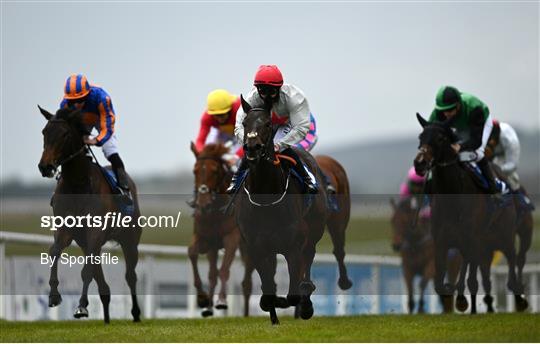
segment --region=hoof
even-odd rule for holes
[[[297,306],[299,304],[300,300],[300,296],[298,295],[287,295],[287,300],[289,305],[292,306]]]
[[[347,278],[340,278],[338,281],[338,285],[341,290],[347,290],[351,288],[353,284],[351,280]]]
[[[307,320],[311,318],[312,317],[314,313],[314,309],[312,303],[308,298],[307,300],[300,303],[300,316],[303,320]]]
[[[288,308],[290,305],[287,298],[283,297],[276,297],[274,304],[276,308]]]
[[[228,308],[228,306],[226,300],[219,300],[218,298],[217,304],[216,302],[215,308],[219,310],[227,310]]]
[[[55,295],[49,295],[49,307],[55,307],[61,304],[62,303],[62,299],[61,295],[57,294]]]
[[[88,317],[88,312],[87,308],[79,306],[76,310],[73,316],[77,319],[84,318]]]
[[[468,306],[468,302],[465,296],[463,295],[459,295],[456,297],[456,301],[455,305],[457,310],[461,312],[465,312],[467,310]]]
[[[302,295],[307,296],[311,295],[315,290],[316,288],[314,284],[310,281],[304,281],[306,282],[301,282],[299,287]]]
[[[523,295],[515,295],[515,304],[516,310],[517,312],[521,312],[525,311],[528,307],[528,302]]]
[[[213,312],[212,309],[207,307],[207,308],[204,309],[201,314],[204,318],[208,317],[213,316]]]
[[[206,308],[210,306],[210,301],[209,297],[205,294],[200,294],[198,295],[197,296],[197,304],[199,308]]]
[[[265,312],[269,312],[272,307],[274,307],[275,301],[274,301],[276,297],[275,295],[262,295],[260,299],[259,305],[261,309]]]

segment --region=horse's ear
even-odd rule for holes
[[[422,127],[424,127],[429,124],[427,120],[426,120],[418,113],[416,113],[416,116],[418,121]]]
[[[241,100],[242,108],[245,114],[249,113],[250,112],[252,108],[250,104],[244,99],[242,93],[240,96]]]
[[[192,140],[190,143],[190,148],[193,153],[197,159],[199,153],[196,147],[196,146]]]
[[[37,105],[41,114],[44,116],[47,121],[48,121],[54,116],[46,110],[42,108],[38,105]]]

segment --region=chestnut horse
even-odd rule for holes
[[[393,214],[391,218],[391,222],[393,230],[392,245],[393,250],[400,253],[402,261],[402,271],[408,295],[408,311],[412,314],[415,308],[413,279],[416,275],[421,277],[419,286],[420,290],[419,302],[417,312],[424,313],[424,293],[428,283],[435,276],[434,243],[431,234],[431,222],[428,214],[422,214],[421,203],[415,196],[402,199],[396,204],[393,198],[390,200],[393,210]],[[455,250],[449,252],[448,261],[448,281],[453,284],[456,282],[461,264],[461,256]],[[453,302],[447,302],[442,305],[445,313],[449,313],[453,311]]]
[[[225,190],[231,179],[232,173],[227,162],[222,158],[230,149],[221,144],[206,144],[200,153],[191,141],[191,149],[196,158],[194,169],[196,193],[194,219],[194,230],[191,244],[188,250],[188,254],[193,267],[194,285],[197,291],[197,303],[199,307],[204,308],[202,315],[205,317],[213,315],[214,293],[219,275],[221,286],[215,308],[224,310],[228,308],[226,299],[227,291],[227,285],[233,260],[240,241],[240,232],[233,216],[225,213],[222,210],[229,200],[229,196],[225,194]],[[204,291],[199,272],[197,263],[199,254],[206,254],[209,262],[208,281],[209,279],[208,293]],[[246,316],[249,306],[248,302],[251,291],[251,274],[253,270],[247,257],[243,254],[247,270],[243,283],[244,289],[248,294],[245,298],[246,302],[244,312]],[[218,251],[224,247],[224,254],[219,271],[217,265]]]
[[[79,110],[61,109],[54,115],[41,108],[40,112],[48,121],[42,132],[44,139],[44,149],[38,166],[42,176],[52,178],[60,165],[61,173],[55,189],[52,202],[54,216],[86,216],[87,214],[104,217],[108,213],[120,213],[122,208],[120,204],[121,200],[119,196],[115,196],[100,167],[86,156],[87,149],[83,142],[83,135],[88,134],[81,122],[81,114]],[[130,221],[124,229],[110,226],[105,229],[99,228],[58,228],[54,235],[54,242],[50,248],[50,256],[56,258],[51,269],[50,280],[49,308],[58,306],[62,301],[58,286],[58,261],[63,250],[70,245],[73,240],[82,248],[85,256],[100,256],[102,246],[108,241],[113,240],[119,243],[123,251],[126,263],[125,277],[131,291],[132,303],[131,313],[135,322],[140,321],[140,311],[137,300],[136,291],[137,274],[135,270],[138,260],[138,245],[142,231],[136,220],[140,215],[136,187],[129,177],[129,187],[133,196],[134,208]],[[105,323],[109,323],[109,306],[111,294],[100,264],[84,264],[81,274],[83,287],[79,305],[74,314],[75,318],[88,317],[88,288],[93,278],[97,282],[100,298],[103,306]]]
[[[352,282],[348,277],[347,270],[344,263],[345,251],[345,232],[350,219],[351,202],[350,199],[350,190],[348,178],[344,168],[338,161],[328,156],[322,155],[317,155],[315,159],[320,168],[336,191],[335,195],[328,195],[335,198],[337,209],[333,211],[329,212],[326,224],[333,244],[333,253],[338,263],[339,273],[338,285],[342,290],[346,290],[352,287]]]
[[[272,324],[279,324],[275,307],[299,306],[301,319],[310,319],[314,311],[310,297],[315,288],[311,278],[311,267],[315,255],[316,245],[322,236],[328,218],[325,188],[321,187],[316,195],[305,195],[303,182],[299,181],[292,173],[287,157],[281,157],[274,150],[273,138],[274,132],[272,127],[270,111],[266,108],[253,107],[242,98],[242,106],[246,116],[242,124],[245,130],[244,147],[249,170],[234,204],[236,218],[249,255],[261,279],[262,291],[260,306],[263,311],[269,312]],[[276,272],[276,254],[284,255],[288,266],[290,283],[286,301],[277,297],[274,276]],[[314,174],[319,185],[324,185],[322,176],[313,157],[305,151],[296,151]]]

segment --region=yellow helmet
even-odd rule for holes
[[[236,97],[232,95],[227,91],[223,89],[218,89],[209,93],[207,99],[207,113],[210,115],[221,115],[226,113],[230,111]]]

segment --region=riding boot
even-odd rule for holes
[[[304,166],[297,153],[291,148],[286,148],[282,153],[287,155],[294,159],[296,163],[294,167],[295,171],[300,175],[303,180],[308,193],[310,194],[314,194],[318,193],[318,188],[313,182],[311,177],[308,172]]]
[[[123,197],[121,198],[127,206],[133,204],[129,187],[129,183],[127,174],[125,170],[124,165],[121,159],[117,153],[116,153],[108,157],[108,159],[111,163],[114,174],[115,173],[117,180],[117,184]]]
[[[484,158],[477,162],[477,163],[486,179],[488,186],[488,192],[492,194],[494,194],[498,193],[498,189],[497,188],[494,174],[491,168],[487,159]]]
[[[244,178],[247,171],[248,164],[245,158],[242,158],[238,167],[237,171],[233,174],[230,185],[229,186],[226,190],[227,195],[228,194],[235,194],[238,190],[242,181]]]

